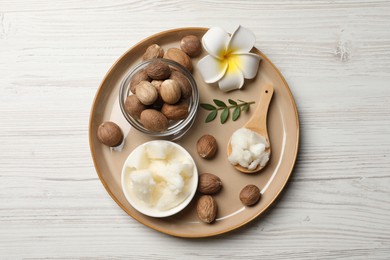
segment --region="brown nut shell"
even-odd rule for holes
[[[160,88],[163,81],[164,80],[152,80],[151,83],[156,89],[159,93],[160,92]]]
[[[136,92],[136,86],[142,81],[151,81],[151,79],[147,74],[145,69],[143,69],[139,71],[131,78],[130,85],[130,90],[134,95]]]
[[[151,44],[146,50],[142,57],[143,60],[147,60],[155,58],[162,58],[164,54],[162,47],[157,44]]]
[[[218,145],[216,139],[211,135],[203,135],[197,142],[197,151],[200,156],[201,157],[205,159],[210,159],[214,157],[218,149]]]
[[[100,142],[106,145],[111,147],[115,147],[121,144],[123,139],[123,134],[121,130],[118,125],[113,122],[109,121],[103,123],[98,127],[97,136]]]
[[[160,94],[164,102],[168,103],[169,104],[174,104],[178,102],[180,100],[181,96],[181,89],[177,81],[170,79],[168,79],[162,82],[160,89]]]
[[[124,104],[124,107],[127,113],[131,116],[137,119],[141,118],[140,117],[141,112],[146,109],[147,109],[147,106],[141,103],[139,99],[138,99],[136,95],[131,95],[127,97]]]
[[[189,105],[185,102],[179,102],[179,103],[171,105],[172,104],[165,103],[162,105],[161,112],[170,120],[180,120],[185,119],[188,115],[189,113],[188,108],[189,110]]]
[[[147,109],[143,111],[142,112],[140,116],[140,121],[145,128],[152,131],[157,132],[162,132],[167,130],[169,125],[168,119],[160,112],[154,109]]]
[[[215,200],[212,196],[206,195],[202,195],[199,199],[197,203],[197,214],[199,219],[203,222],[208,223],[212,223],[215,219],[217,214],[218,208],[217,204]]]
[[[174,61],[180,64],[184,67],[191,72],[193,71],[193,67],[192,62],[189,56],[184,52],[180,49],[176,48],[169,48],[165,53],[163,57]]]
[[[150,82],[146,81],[141,81],[136,87],[136,95],[140,102],[145,105],[150,105],[154,103],[157,99],[158,97],[158,93],[156,89]]]
[[[222,183],[221,179],[217,176],[213,174],[209,173],[203,173],[199,175],[199,179],[198,190],[199,192],[207,195],[211,195],[216,193],[220,191],[222,187]]]
[[[251,206],[257,203],[261,197],[260,189],[255,185],[250,184],[250,185],[245,186],[241,191],[239,196],[242,203],[247,206]]]
[[[146,70],[148,76],[152,79],[159,80],[163,80],[169,78],[170,74],[171,74],[171,70],[168,64],[165,62],[161,60],[155,60],[153,61],[147,65]]]
[[[181,87],[181,92],[182,98],[186,99],[191,97],[192,95],[192,89],[191,85],[189,81],[184,74],[178,71],[173,70],[171,73],[170,78],[170,79],[174,80],[179,83],[180,89]]]
[[[195,57],[199,55],[201,53],[202,49],[202,47],[201,42],[197,36],[191,35],[189,35],[182,38],[180,43],[180,47],[187,55],[191,57]]]

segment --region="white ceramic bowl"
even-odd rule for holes
[[[136,210],[145,215],[153,217],[167,217],[175,214],[181,211],[190,203],[194,196],[196,192],[198,183],[198,173],[195,162],[189,153],[181,146],[177,144],[170,141],[160,140],[156,140],[142,144],[134,149],[130,154],[126,160],[123,166],[121,176],[121,183],[123,192],[127,200]],[[189,194],[184,200],[174,207],[164,211],[145,205],[145,203],[137,197],[131,189],[132,185],[125,185],[129,174],[125,172],[129,164],[134,160],[138,153],[139,155],[139,150],[144,148],[150,145],[157,145],[170,145],[190,162],[193,164],[193,168],[192,177],[187,180],[188,184],[188,190]]]

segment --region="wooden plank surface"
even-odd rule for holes
[[[323,0],[229,1],[206,0],[202,1],[107,1],[38,0],[28,1],[0,0],[0,259],[72,259],[76,258],[95,259],[196,259],[388,259],[390,255],[390,6],[390,1]],[[282,72],[290,86],[298,107],[301,126],[301,147],[296,167],[285,192],[267,213],[244,228],[216,238],[191,240],[169,237],[145,227],[126,215],[107,194],[100,182],[93,166],[88,143],[88,120],[93,98],[105,73],[119,56],[138,41],[157,32],[177,27],[198,26],[203,27],[220,26],[230,31],[239,23],[256,32],[256,46],[268,56]]]

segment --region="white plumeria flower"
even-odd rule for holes
[[[202,44],[204,48],[209,54],[203,58],[198,62],[197,66],[204,80],[207,84],[218,82],[219,88],[224,92],[242,88],[245,79],[251,79],[255,77],[257,73],[260,60],[260,56],[250,52],[256,42],[255,35],[250,30],[241,26],[239,26],[230,37],[226,31],[219,27],[211,27],[202,38]]]

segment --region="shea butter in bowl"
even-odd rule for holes
[[[191,156],[184,148],[177,144],[169,141],[161,140],[155,140],[143,144],[137,147],[128,157],[123,166],[121,179],[123,191],[128,202],[138,211],[145,215],[153,217],[165,217],[173,215],[184,209],[190,202],[194,196],[198,185],[198,172],[194,161]]]

